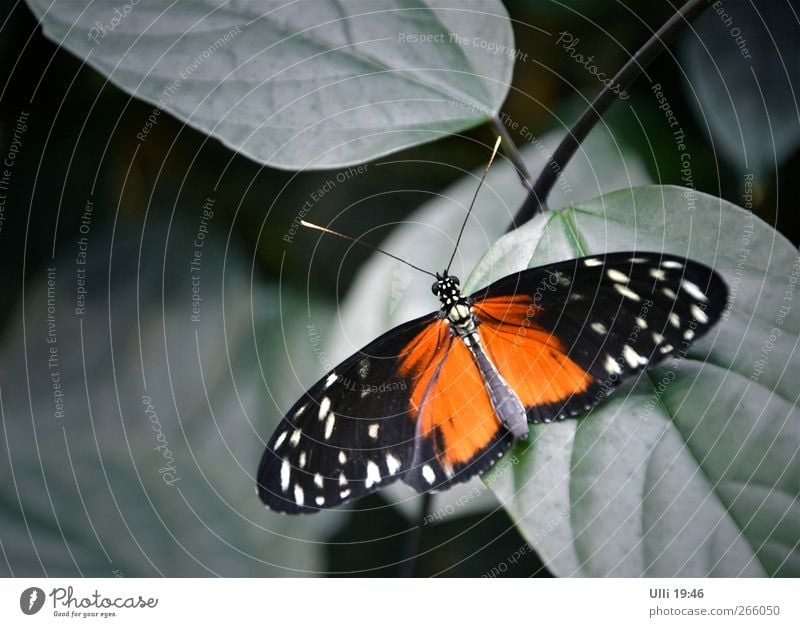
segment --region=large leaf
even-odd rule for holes
[[[487,480],[549,568],[558,575],[677,576],[800,575],[800,507],[797,500],[800,493],[800,416],[797,385],[800,309],[795,301],[800,263],[796,248],[750,213],[717,198],[674,187],[647,187],[621,191],[542,216],[500,240],[478,267],[470,283],[483,284],[507,272],[585,254],[636,249],[683,254],[714,267],[724,276],[732,292],[728,315],[682,359],[648,370],[582,419],[533,427],[530,445],[519,445]]]
[[[435,309],[439,304],[430,291],[431,279],[390,258],[375,253],[360,271],[339,311],[339,319],[333,326],[334,336],[326,348],[335,364],[391,327]],[[446,264],[482,172],[478,169],[417,210],[380,245],[385,249],[431,271],[441,270]],[[623,153],[606,127],[598,127],[588,138],[582,149],[565,169],[551,196],[551,206],[558,206],[620,188],[649,182],[644,168],[637,158]],[[525,191],[510,164],[499,159],[490,171],[467,225],[452,268],[456,276],[466,277],[484,253],[504,232],[524,197]],[[433,513],[465,512],[478,505],[486,506],[486,500],[473,497],[482,487],[479,482],[461,485],[435,496]],[[533,172],[545,167],[546,157],[557,145],[560,135],[554,132],[545,136],[534,146],[526,146],[521,153]],[[387,490],[402,504],[408,501],[410,493],[404,486],[394,485]],[[497,272],[504,274],[498,264]]]
[[[113,238],[97,216],[83,246],[66,230],[62,235],[65,246],[52,264],[54,272],[32,277],[21,307],[11,314],[2,342],[0,377],[2,431],[0,457],[5,479],[0,486],[0,519],[4,556],[0,574],[23,576],[202,576],[212,574],[232,576],[285,575],[316,572],[322,567],[320,545],[308,542],[331,517],[290,520],[265,510],[255,494],[255,472],[266,440],[285,407],[295,399],[297,373],[316,364],[309,346],[299,346],[289,364],[282,334],[297,338],[307,333],[302,303],[288,291],[251,283],[250,268],[233,246],[226,245],[224,225],[211,219],[205,239],[198,240],[199,220],[164,220],[156,202],[147,224],[120,220],[121,231],[143,235]],[[87,290],[83,312],[76,313],[79,286]],[[85,266],[77,262],[79,250],[88,251]],[[197,251],[202,255],[196,269],[189,269]]]
[[[505,10],[498,0],[477,0],[465,6],[454,0],[395,0],[332,2],[193,0],[189,2],[142,0],[127,12],[110,2],[27,0],[48,35],[126,91],[153,104],[259,162],[279,168],[329,168],[367,161],[404,147],[426,142],[479,124],[500,108],[507,92],[513,67],[513,36]],[[153,129],[142,121],[142,138]]]
[[[779,168],[800,146],[800,111],[797,98],[798,79],[800,75],[800,54],[797,43],[800,32],[796,8],[788,1],[754,3],[741,0],[730,0],[710,7],[696,22],[694,35],[684,37],[681,50],[686,69],[687,87],[692,93],[691,100],[699,125],[708,131],[713,141],[727,161],[745,173],[754,173],[757,181]]]

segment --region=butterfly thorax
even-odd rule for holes
[[[437,280],[432,286],[432,292],[440,299],[442,314],[450,322],[452,327],[460,337],[465,338],[473,335],[476,331],[475,321],[471,311],[471,302],[461,294],[459,278],[453,276],[449,276],[446,270],[441,274],[437,274]]]

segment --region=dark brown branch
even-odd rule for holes
[[[571,128],[543,168],[528,196],[518,211],[508,230],[517,228],[535,216],[538,212],[547,210],[547,199],[558,177],[595,125],[616,99],[616,92],[626,89],[661,52],[665,49],[682,30],[708,7],[710,0],[689,0],[633,55],[596,97]]]

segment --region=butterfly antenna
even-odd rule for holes
[[[433,273],[423,269],[395,255],[381,249],[360,239],[355,238],[338,232],[306,221],[301,219],[300,224],[305,227],[321,231],[325,233],[331,234],[353,242],[367,247],[403,263],[411,267],[412,268],[438,279],[438,277]]]
[[[487,164],[471,202],[466,216],[462,224],[454,249],[447,267],[448,272],[456,254],[462,236],[479,192],[491,166],[501,143],[501,138],[499,135],[496,141],[490,158]]]

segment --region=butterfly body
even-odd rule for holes
[[[258,494],[269,508],[287,513],[309,513],[354,499],[399,479],[419,492],[445,489],[488,469],[515,441],[527,438],[530,423],[545,423],[583,414],[610,394],[624,380],[685,350],[719,319],[728,291],[720,277],[706,266],[681,257],[631,251],[570,260],[511,274],[468,296],[462,295],[458,278],[439,273],[431,290],[440,300],[440,310],[394,328],[357,352],[324,376],[289,410],[267,445],[258,474]]]
[[[528,439],[528,427],[525,409],[520,400],[485,353],[477,328],[477,320],[471,306],[471,300],[463,296],[459,286],[460,282],[457,277],[448,275],[446,269],[441,275],[437,274],[437,282],[432,285],[432,292],[439,297],[443,315],[451,325],[452,333],[458,336],[468,348],[482,377],[493,410],[500,422],[518,439]]]

